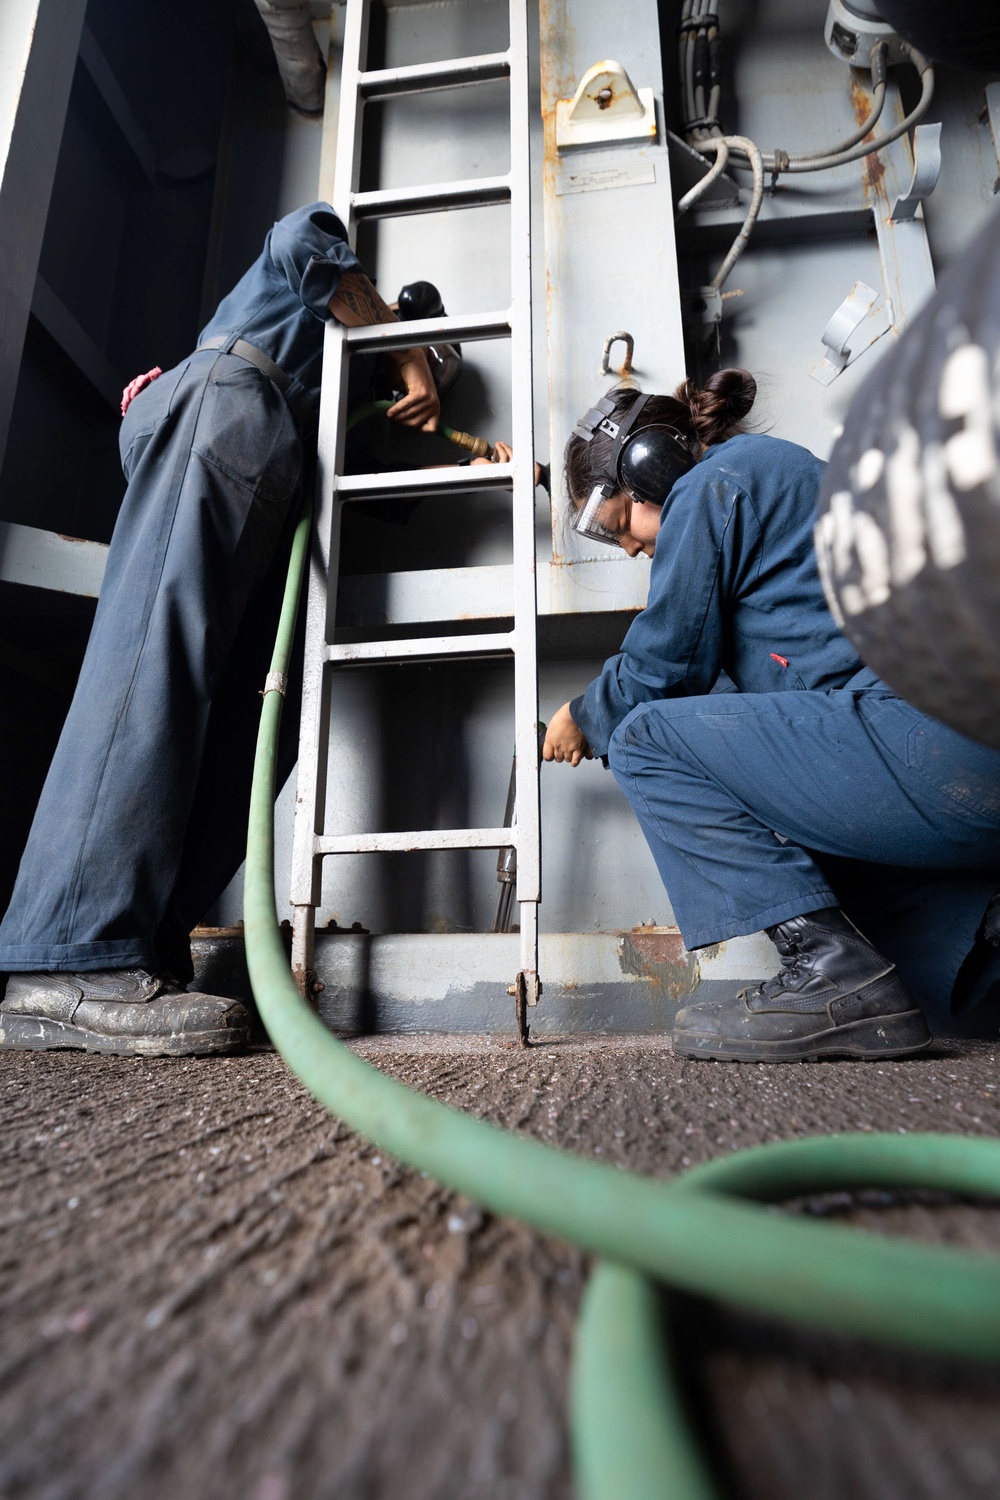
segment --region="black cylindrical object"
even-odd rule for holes
[[[943,277],[937,292],[856,395],[828,466],[818,510],[817,554],[828,597],[863,660],[906,700],[968,736],[1000,749],[1000,228],[997,213]]]
[[[934,61],[979,70],[1000,69],[1000,11],[995,0],[878,0],[878,10],[882,18],[904,38]]]

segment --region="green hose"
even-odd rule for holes
[[[670,1184],[618,1171],[503,1130],[434,1101],[380,1074],[338,1042],[298,994],[279,931],[273,877],[275,762],[283,695],[273,689],[264,695],[251,799],[244,910],[248,968],[259,1011],[275,1047],[313,1095],[352,1128],[407,1164],[491,1209],[562,1237],[605,1259],[591,1278],[581,1315],[573,1374],[572,1419],[577,1482],[581,1500],[707,1500],[715,1493],[688,1431],[660,1331],[655,1282],[837,1333],[962,1357],[1000,1359],[1000,1257],[892,1239],[806,1218],[777,1215],[766,1205],[803,1194],[859,1187],[940,1189],[965,1194],[1000,1196],[1000,1145],[948,1136],[847,1135],[759,1147],[696,1168]],[[311,504],[298,521],[271,671],[286,674],[311,526]]]

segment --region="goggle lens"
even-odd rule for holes
[[[618,547],[622,530],[616,525],[608,525],[617,519],[611,513],[609,488],[605,485],[598,485],[592,491],[586,503],[577,514],[573,528],[577,533],[585,538]]]

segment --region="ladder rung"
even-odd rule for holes
[[[375,101],[400,95],[461,87],[508,78],[511,72],[508,53],[495,53],[428,64],[421,64],[391,69],[374,70],[361,73],[358,79],[358,90],[361,97],[368,101]]]
[[[414,624],[432,630],[437,622],[489,622],[499,630],[498,622],[514,617],[514,583],[512,566],[495,564],[444,569],[418,570],[377,575],[350,575],[340,580],[337,604],[337,623],[356,632],[365,629],[372,635],[384,625]],[[560,572],[556,568],[543,572],[542,579],[547,584],[549,571]]]
[[[315,854],[322,856],[339,854],[483,848],[490,849],[517,847],[516,828],[486,828],[482,829],[427,830],[393,833],[351,834],[335,836],[318,836],[315,841]]]
[[[511,194],[510,178],[505,176],[487,177],[405,188],[360,192],[352,195],[352,206],[356,219],[380,218],[510,203]]]
[[[506,655],[514,651],[514,636],[512,632],[463,635],[331,645],[326,648],[326,658],[333,665],[349,665],[417,659],[458,658]]]
[[[352,353],[365,352],[381,352],[389,349],[441,342],[468,342],[476,340],[511,337],[512,315],[510,310],[383,324],[369,325],[345,330],[345,339]]]
[[[514,464],[492,463],[465,467],[445,466],[434,468],[336,477],[336,495],[342,500],[367,501],[394,495],[417,495],[444,494],[471,489],[500,488],[510,489],[514,473]]]

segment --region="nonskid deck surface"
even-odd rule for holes
[[[272,1052],[260,1049],[236,1059],[136,1060],[58,1053],[0,1054],[0,1097],[4,1111],[3,1382],[0,1386],[0,1494],[195,1500],[305,1500],[329,1494],[428,1500],[570,1500],[564,1405],[572,1328],[587,1267],[578,1251],[487,1216],[361,1142],[313,1103]],[[501,1038],[415,1036],[377,1038],[352,1044],[378,1067],[457,1106],[570,1149],[659,1176],[741,1146],[837,1130],[937,1130],[992,1136],[1000,1130],[1000,1043],[945,1042],[908,1061],[765,1066],[681,1061],[662,1038],[550,1039],[524,1053]],[[682,1308],[681,1343],[714,1447],[726,1456],[735,1495],[776,1500],[995,1495],[1000,1489],[1000,1371],[956,1368],[790,1332],[691,1303]],[[870,1197],[862,1205],[812,1204],[869,1226],[971,1245],[1000,1247],[1000,1212],[987,1207],[923,1202],[900,1205]]]

